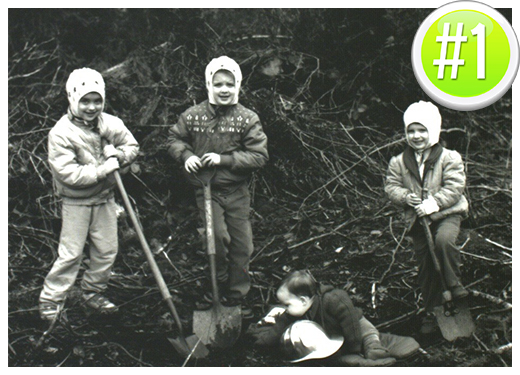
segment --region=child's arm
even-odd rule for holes
[[[251,119],[251,124],[245,131],[242,140],[242,150],[233,151],[230,155],[227,154],[221,155],[221,165],[228,166],[232,169],[257,169],[262,167],[268,162],[267,137],[263,131],[260,121],[257,115],[254,115]]]
[[[58,135],[51,131],[49,135],[48,142],[49,155],[48,159],[55,178],[65,185],[78,189],[94,185],[100,180],[105,178],[107,174],[118,168],[117,160],[113,159],[107,161],[108,165],[98,165],[95,159],[88,153],[78,149],[79,155],[72,143],[65,137]]]
[[[442,186],[439,191],[434,194],[433,197],[437,203],[441,210],[452,206],[457,203],[460,199],[465,187],[466,179],[462,157],[457,151],[450,151],[448,156],[443,161],[443,165]]]
[[[406,206],[408,204],[406,200],[407,196],[413,192],[404,186],[403,181],[403,175],[404,171],[401,170],[401,166],[398,160],[400,156],[396,156],[391,158],[388,169],[384,188],[385,192],[390,200],[395,204],[402,207]],[[420,199],[418,199],[418,203],[420,203]]]
[[[324,301],[324,305],[331,316],[335,318],[341,328],[345,341],[346,348],[353,353],[361,353],[362,347],[362,338],[360,322],[359,321],[362,316],[362,314],[360,310],[354,306],[347,292],[340,289],[336,289],[326,294],[327,296],[327,301]]]
[[[130,164],[134,161],[137,156],[139,151],[139,147],[138,143],[131,132],[128,129],[119,118],[109,130],[108,133],[107,138],[110,143],[115,149],[117,158],[119,162],[122,167],[126,166]]]
[[[183,113],[179,118],[178,122],[174,126],[169,129],[167,142],[168,146],[168,152],[174,159],[183,164],[184,164],[189,157],[195,155],[193,148],[191,144],[191,137],[187,128]]]

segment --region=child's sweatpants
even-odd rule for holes
[[[448,288],[452,288],[456,286],[461,286],[460,279],[460,249],[456,242],[460,229],[461,215],[450,215],[444,219],[437,221],[431,223],[430,228],[435,244],[435,252],[438,259]],[[428,244],[424,230],[418,219],[410,231],[413,240],[414,248],[419,270],[418,273],[418,280],[427,312],[432,312],[434,307],[443,304],[441,280],[437,271],[436,271],[429,251]]]
[[[84,292],[103,292],[106,288],[109,280],[112,267],[115,261],[118,249],[117,221],[114,197],[105,203],[98,205],[87,206],[62,204],[62,226],[58,251],[58,257],[51,270],[46,277],[39,301],[48,301],[58,303],[63,302],[69,289],[73,286],[77,277],[82,260],[87,237],[90,239],[89,244],[90,260],[89,267],[84,271],[81,287]]]
[[[212,187],[212,201],[214,232],[216,251],[216,259],[217,277],[219,284],[224,286],[224,295],[233,298],[240,298],[246,296],[250,288],[249,263],[254,249],[251,224],[249,219],[250,207],[250,195],[247,185],[244,181],[235,191],[223,193],[218,188]],[[202,189],[197,189],[196,194],[197,205],[205,225],[204,198]]]

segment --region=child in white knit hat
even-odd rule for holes
[[[468,203],[463,194],[466,180],[462,158],[457,151],[445,149],[439,142],[442,119],[437,107],[430,102],[420,101],[409,106],[403,117],[407,146],[403,152],[390,160],[384,191],[392,202],[404,208],[405,219],[409,233],[413,240],[414,248],[419,268],[418,279],[427,314],[420,329],[422,333],[432,333],[437,327],[432,313],[434,307],[442,304],[442,287],[440,277],[435,269],[429,251],[425,232],[418,218],[428,216],[436,250],[442,269],[442,273],[454,299],[467,297],[468,293],[463,287],[460,281],[460,250],[456,243],[461,221],[467,215]]]
[[[89,239],[90,263],[82,278],[81,285],[84,300],[86,305],[102,313],[111,313],[117,311],[117,307],[103,295],[118,251],[117,224],[116,209],[113,190],[115,185],[115,180],[112,172],[129,165],[136,157],[139,149],[137,141],[119,118],[103,112],[105,101],[105,85],[102,75],[97,71],[87,68],[73,70],[65,84],[69,103],[68,113],[61,118],[51,130],[48,137],[48,159],[52,174],[56,194],[62,199],[62,225],[57,258],[45,280],[39,300],[40,317],[45,320],[54,320],[63,307],[68,291],[74,284],[80,269],[85,243]]]
[[[265,165],[268,160],[267,139],[257,114],[238,103],[242,77],[240,66],[232,59],[225,55],[212,60],[206,67],[205,74],[208,99],[186,110],[169,132],[169,153],[178,163],[183,165],[188,180],[195,189],[196,200],[202,219],[205,220],[203,190],[195,174],[205,168],[215,169],[215,174],[211,181],[212,204],[216,251],[216,268],[219,287],[222,291],[222,304],[226,306],[242,305],[242,311],[245,317],[251,313],[243,301],[251,287],[249,272],[250,257],[253,251],[252,229],[249,218],[250,210],[250,194],[248,188],[248,182],[252,173]],[[208,291],[197,304],[197,309],[210,309],[212,297]]]

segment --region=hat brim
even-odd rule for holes
[[[344,337],[339,335],[334,335],[336,336],[329,337],[329,340],[326,345],[321,345],[319,349],[313,352],[302,358],[289,361],[292,363],[296,363],[301,362],[306,360],[327,358],[335,353],[340,349],[344,342]]]

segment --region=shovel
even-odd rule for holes
[[[212,289],[212,301],[213,305],[210,310],[202,311],[194,311],[193,320],[193,331],[201,340],[206,345],[211,345],[212,347],[223,348],[231,347],[236,341],[241,333],[242,317],[241,306],[224,307],[220,302],[216,273],[216,252],[213,222],[213,217],[211,197],[211,179],[213,178],[215,171],[208,173],[204,170],[195,178],[203,185],[204,197],[204,205],[206,228],[207,250],[210,268]]]
[[[176,351],[184,357],[205,358],[209,353],[208,349],[204,346],[200,339],[194,335],[185,338],[181,321],[173,302],[173,299],[169,291],[158,266],[154,258],[150,248],[144,236],[141,226],[133,209],[123,184],[119,171],[115,170],[113,173],[118,187],[129,215],[137,233],[148,262],[150,266],[162,296],[166,302],[179,330],[179,337],[176,339],[168,338]]]
[[[452,341],[460,337],[470,337],[475,330],[475,326],[465,299],[453,301],[451,292],[447,287],[439,261],[435,253],[435,246],[432,234],[429,227],[428,218],[425,216],[421,218],[421,223],[424,229],[428,244],[429,251],[433,261],[435,270],[439,274],[443,291],[442,295],[444,300],[443,305],[434,307],[433,311],[441,331],[442,336],[448,341]]]

